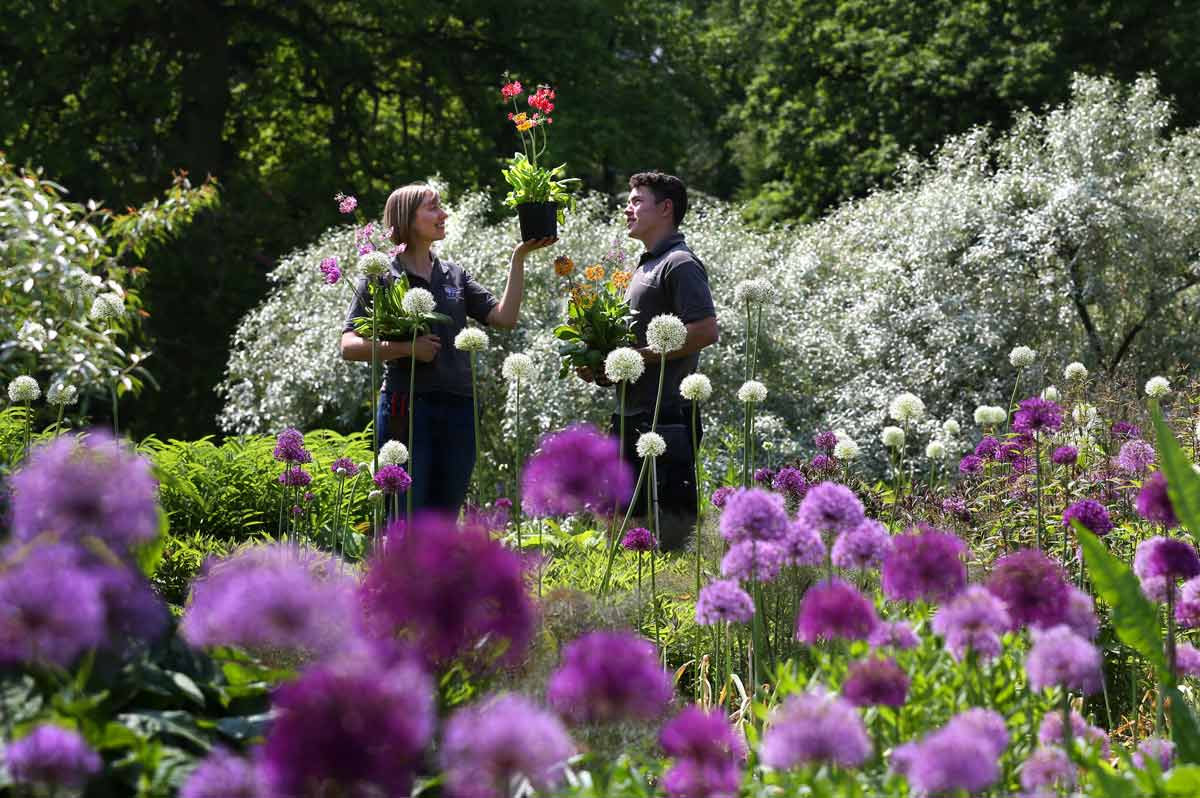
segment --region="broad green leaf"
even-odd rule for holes
[[[1172,686],[1165,689],[1165,697],[1170,700],[1171,737],[1176,746],[1176,756],[1180,762],[1200,764],[1200,726],[1191,708],[1177,688]],[[1189,793],[1196,796],[1200,791]]]
[[[1162,417],[1156,403],[1153,403],[1151,409],[1157,433],[1158,450],[1162,469],[1168,481],[1168,492],[1175,512],[1181,523],[1192,535],[1196,542],[1200,546],[1200,476],[1193,470],[1191,460],[1182,449]]]
[[[1174,768],[1166,782],[1167,794],[1173,796],[1195,796],[1200,795],[1200,766],[1192,765],[1182,765]]]
[[[1112,607],[1112,625],[1120,640],[1138,652],[1155,670],[1162,682],[1173,683],[1173,674],[1169,674],[1161,635],[1158,608],[1142,593],[1139,581],[1126,564],[1111,554],[1100,540],[1077,521],[1072,522],[1083,551],[1087,568],[1099,595]]]

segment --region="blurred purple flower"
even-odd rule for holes
[[[873,602],[849,584],[837,578],[830,580],[825,580],[809,588],[801,603],[796,621],[795,634],[797,639],[807,643],[833,639],[866,640],[879,623]]]
[[[1180,589],[1176,604],[1175,613],[1177,622],[1184,628],[1195,628],[1200,627],[1200,576],[1186,581]]]
[[[1109,533],[1114,527],[1107,510],[1103,505],[1093,499],[1082,499],[1070,505],[1064,512],[1062,520],[1062,525],[1070,530],[1072,520],[1076,520],[1094,534],[1101,537]]]
[[[803,498],[808,489],[808,483],[802,471],[796,468],[784,467],[777,472],[772,483],[772,488],[777,491],[794,500],[799,500]]]
[[[411,487],[412,479],[405,469],[399,465],[385,465],[380,467],[374,476],[374,484],[386,495],[399,495],[404,493]]]
[[[982,457],[976,454],[968,454],[961,458],[958,468],[960,473],[966,475],[972,475],[980,473],[983,469],[984,462]]]
[[[789,521],[782,495],[752,488],[735,490],[727,499],[719,524],[722,537],[731,543],[750,541],[781,542],[787,536]]]
[[[754,611],[753,598],[734,580],[718,580],[712,582],[700,590],[695,609],[696,622],[702,625],[712,625],[724,621],[739,623],[746,623],[753,617]]]
[[[321,260],[319,268],[325,283],[331,285],[336,284],[341,278],[342,274],[337,261],[337,257],[328,257]]]
[[[344,477],[348,477],[353,476],[357,473],[358,467],[354,460],[348,457],[341,457],[334,460],[330,468],[331,472],[336,475]],[[339,468],[344,472],[339,475]]]
[[[857,525],[842,532],[832,547],[832,562],[837,568],[865,571],[879,568],[891,545],[891,537],[884,525],[874,519],[865,519]]]
[[[819,565],[823,562],[826,551],[825,545],[819,533],[802,522],[797,521],[791,524],[783,546],[788,563],[797,566],[814,566]]]
[[[575,425],[542,437],[537,450],[524,467],[521,491],[522,506],[534,517],[566,515],[586,511],[601,515],[614,513],[629,501],[634,487],[634,476],[630,465],[621,459],[619,441],[587,425]]]
[[[1051,461],[1056,464],[1061,465],[1074,465],[1078,459],[1078,449],[1072,446],[1061,446],[1054,449],[1051,455]]]
[[[987,584],[987,589],[1004,602],[1014,629],[1025,626],[1050,627],[1064,622],[1070,587],[1060,566],[1040,551],[1026,548],[1001,557],[995,564]]]
[[[970,516],[965,498],[956,496],[946,497],[942,502],[942,511],[963,520],[969,520]]]
[[[885,596],[892,600],[942,602],[961,592],[966,583],[966,567],[962,559],[967,547],[956,535],[923,526],[919,533],[893,536],[891,549],[885,557],[882,570],[882,586]]]
[[[1187,643],[1178,643],[1176,647],[1176,672],[1178,676],[1200,677],[1200,650]]]
[[[832,431],[823,431],[814,436],[814,443],[818,449],[830,453],[836,448],[838,441],[837,433]]]
[[[311,455],[304,447],[304,438],[302,433],[294,428],[286,428],[278,436],[273,455],[275,459],[290,464],[304,464],[312,461]]]
[[[226,749],[216,748],[195,768],[180,790],[179,798],[269,798],[264,779],[256,763],[238,756]]]
[[[628,530],[623,537],[621,544],[624,549],[639,552],[653,551],[656,547],[656,543],[653,535],[649,529],[642,527],[635,527]]]
[[[986,459],[996,459],[1000,446],[999,440],[992,436],[984,436],[974,449],[974,454],[979,457]]]
[[[921,642],[908,623],[901,621],[892,622],[880,622],[868,637],[868,644],[873,648],[893,648],[899,650],[909,650],[917,647]]]
[[[1003,718],[988,710],[975,710],[973,715],[963,714],[951,719],[944,727],[932,733],[918,743],[907,772],[909,785],[925,794],[936,795],[955,792],[980,793],[992,786],[1000,777],[999,758],[1008,743]],[[995,719],[988,721],[980,713],[995,715]],[[1003,733],[1003,740],[997,734],[997,729]]]
[[[1114,438],[1127,440],[1131,439],[1140,438],[1141,434],[1140,428],[1136,425],[1125,421],[1117,421],[1111,427],[1111,433]]]
[[[67,668],[83,651],[100,645],[105,639],[105,612],[100,581],[83,567],[80,552],[67,544],[44,543],[25,550],[15,549],[16,556],[10,556],[0,569],[0,664],[31,663],[48,663]]]
[[[734,731],[719,711],[706,712],[698,707],[691,705],[664,726],[660,733],[660,742],[665,752],[676,760],[672,767],[664,774],[663,785],[668,795],[674,798],[737,798],[742,776],[742,769],[746,756],[746,749],[740,735]]]
[[[1183,540],[1158,536],[1139,542],[1135,554],[1133,569],[1141,583],[1144,592],[1153,600],[1162,601],[1166,599],[1168,587],[1178,580],[1186,581],[1200,575],[1200,556],[1193,545]]]
[[[957,660],[963,660],[972,650],[984,662],[998,656],[1002,649],[1001,637],[1012,623],[1003,603],[986,589],[978,585],[971,585],[948,603],[942,606],[935,615],[932,624],[932,630],[945,639],[947,647]]]
[[[842,686],[842,696],[854,706],[863,707],[883,705],[894,707],[903,706],[906,700],[910,679],[893,658],[870,658],[852,663],[849,667],[847,676]]]
[[[763,467],[755,470],[753,477],[753,481],[757,484],[772,484],[775,477],[775,472],[769,468]]]
[[[1105,757],[1110,756],[1110,743],[1107,733],[1101,728],[1088,724],[1078,711],[1071,710],[1071,717],[1072,737],[1076,740],[1083,740],[1094,747]],[[1041,745],[1061,745],[1063,741],[1063,716],[1061,711],[1053,711],[1045,713],[1039,727],[1038,740]]]
[[[729,497],[735,492],[735,488],[727,486],[723,486],[714,490],[710,498],[711,503],[718,509],[724,509]]]
[[[4,750],[4,759],[13,783],[20,785],[37,785],[53,787],[82,787],[90,776],[98,772],[102,764],[99,756],[77,732],[53,724],[42,724],[33,728],[28,735],[7,744]]]
[[[746,540],[732,545],[723,557],[721,564],[721,573],[723,577],[749,581],[770,582],[776,578],[787,560],[787,552],[781,544]]]
[[[870,755],[872,747],[861,718],[850,703],[839,697],[822,691],[812,690],[789,698],[776,709],[763,737],[759,752],[760,760],[769,767],[784,770],[804,765],[825,763],[842,768],[857,768],[864,764]]]
[[[814,456],[810,462],[811,468],[816,471],[821,472],[832,470],[836,466],[836,461],[832,456],[821,453]]]
[[[1096,615],[1094,601],[1091,596],[1071,585],[1063,622],[1079,636],[1089,640],[1094,640],[1099,630],[1099,621]]]
[[[1123,444],[1115,460],[1117,466],[1128,474],[1138,475],[1144,472],[1156,461],[1156,453],[1152,445],[1139,439],[1133,439]]]
[[[660,666],[657,649],[648,641],[629,632],[591,632],[571,642],[563,649],[561,666],[551,675],[547,685],[547,699],[558,712],[576,723],[603,723],[633,719],[652,720],[661,716],[674,693],[669,674]]]
[[[1173,765],[1175,754],[1175,744],[1169,740],[1156,737],[1149,737],[1140,742],[1137,749],[1132,756],[1132,762],[1137,769],[1146,769],[1151,761],[1156,763],[1160,771],[1169,770]]]
[[[841,484],[830,482],[822,482],[810,488],[798,508],[797,519],[818,532],[837,534],[855,527],[862,523],[865,517],[862,503],[851,489]]]
[[[1067,625],[1059,625],[1045,630],[1033,629],[1033,643],[1026,660],[1026,669],[1031,687],[1035,690],[1056,687],[1091,694],[1100,689],[1103,683],[1102,664],[1100,653],[1092,643],[1076,634]]]
[[[1038,397],[1033,397],[1020,401],[1018,411],[1013,415],[1012,427],[1015,432],[1035,434],[1054,432],[1061,428],[1063,415],[1062,408],[1054,402]]]
[[[1144,481],[1136,499],[1136,508],[1139,514],[1148,521],[1170,528],[1178,526],[1179,522],[1168,492],[1168,482],[1164,473],[1158,470]]]
[[[1046,795],[1038,790],[1049,789],[1049,795],[1056,795],[1057,787],[1068,788],[1074,786],[1076,767],[1062,748],[1043,746],[1032,752],[1022,764],[1020,770],[1020,782],[1023,788],[1033,795]]]

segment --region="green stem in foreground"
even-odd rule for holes
[[[32,410],[30,400],[24,402],[25,409],[24,420],[24,459],[28,459],[31,442]],[[60,408],[60,417],[62,412]]]
[[[692,401],[691,426],[695,487],[697,495],[697,516],[694,541],[695,553],[696,595],[698,599],[701,586],[701,534],[703,519],[703,500],[701,486],[701,466],[699,458],[697,431],[698,400]]]
[[[658,499],[656,465],[655,458],[649,458],[651,475],[650,486],[651,500],[652,546],[650,553],[651,591],[651,609],[655,643],[661,650],[661,643],[659,631],[659,620],[657,602],[655,553],[659,544]]]
[[[407,441],[409,452],[409,459],[410,471],[415,459],[415,447],[413,437],[413,427],[415,404],[415,374],[417,361],[416,356],[415,344],[419,327],[414,326],[411,344],[410,382],[408,398]],[[413,492],[411,484],[406,493],[406,529],[411,528],[413,513]]]
[[[119,438],[118,407],[117,381],[114,381],[111,387],[112,408],[113,422],[113,432],[114,438]]]
[[[523,552],[522,517],[522,504],[520,480],[520,423],[521,419],[520,408],[520,382],[519,378],[514,381],[516,394],[514,428],[513,495],[513,506],[515,513],[515,517],[517,537],[517,548],[519,553]]]
[[[370,391],[372,399],[372,411],[371,424],[373,432],[372,439],[373,463],[373,473],[377,473],[379,466],[378,460],[380,431],[378,427],[378,400],[380,388],[379,381],[379,365],[377,345],[378,341],[378,324],[376,303],[372,300],[371,368],[371,376]]]
[[[750,470],[751,422],[751,402],[746,402],[744,408],[743,431],[743,453],[742,488],[749,488],[751,479]]]
[[[1008,407],[1006,409],[1007,415],[1005,433],[1007,434],[1011,429],[1011,422],[1013,414],[1013,407],[1017,393],[1023,369],[1018,369],[1013,389]]]
[[[473,350],[469,355],[470,361],[472,388],[473,423],[475,450],[475,468],[479,467],[480,452],[479,416],[476,377],[476,354]],[[475,480],[475,505],[482,505],[482,493],[476,477]]]
[[[610,544],[609,554],[602,580],[598,592],[598,597],[604,597],[607,591],[615,558],[623,535],[630,519],[635,502],[644,482],[647,471],[648,459],[644,459],[641,466],[636,484],[624,518]]]

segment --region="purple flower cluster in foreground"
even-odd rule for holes
[[[374,476],[374,484],[386,495],[402,495],[411,487],[412,479],[405,469],[401,465],[389,464],[380,467]]]
[[[1090,642],[1079,636],[1066,625],[1060,625],[1044,630],[1033,629],[1033,644],[1027,657],[1026,666],[1030,686],[1036,690],[1055,687],[1091,694],[1099,690],[1103,682],[1101,654]]]
[[[77,732],[56,725],[44,724],[36,727],[25,736],[7,745],[4,749],[4,759],[12,781],[17,784],[72,788],[80,787],[101,768],[101,759]]]
[[[809,488],[797,511],[797,521],[806,525],[822,533],[838,534],[854,528],[864,521],[864,507],[853,491],[841,484],[830,482],[823,482]]]
[[[1132,756],[1133,765],[1140,769],[1146,769],[1149,762],[1154,762],[1161,772],[1171,768],[1175,758],[1175,745],[1172,741],[1155,737],[1150,737],[1140,742],[1136,751]]]
[[[320,264],[319,269],[326,284],[334,285],[340,280],[342,273],[337,261],[337,257],[327,257],[322,260]]]
[[[1110,756],[1110,742],[1108,736],[1103,729],[1090,724],[1076,711],[1072,709],[1071,714],[1072,739],[1083,740],[1098,750],[1104,758]],[[1045,714],[1039,727],[1038,738],[1039,743],[1045,746],[1060,745],[1064,742],[1063,737],[1063,718],[1062,713],[1057,711]]]
[[[1054,432],[1061,428],[1063,417],[1062,408],[1054,402],[1038,397],[1033,397],[1022,400],[1019,404],[1019,408],[1013,417],[1012,427],[1015,432],[1022,433],[1037,434]]]
[[[612,514],[629,502],[634,486],[634,476],[630,466],[621,459],[619,441],[587,425],[576,425],[542,437],[537,450],[524,466],[521,491],[522,507],[532,516],[558,516],[587,511],[597,514]]]
[[[833,564],[841,569],[865,571],[879,568],[891,546],[891,537],[884,525],[873,519],[865,519],[859,524],[842,532],[834,543],[831,555]]]
[[[818,583],[807,591],[799,608],[795,632],[797,639],[808,643],[833,639],[864,640],[868,638],[879,622],[874,606],[869,599],[848,583],[836,578]]]
[[[664,725],[660,733],[660,742],[663,750],[676,761],[663,777],[663,786],[669,796],[676,798],[734,798],[738,795],[746,753],[745,744],[719,711],[707,712],[692,705]]]
[[[740,587],[736,580],[717,580],[702,588],[697,599],[695,611],[697,623],[704,625],[713,625],[723,621],[738,623],[748,622],[754,615],[754,605],[752,597]]]
[[[723,577],[750,581],[769,582],[774,580],[786,563],[787,553],[783,546],[772,543],[746,540],[732,545],[723,558],[721,564],[721,573]]]
[[[791,696],[775,710],[762,740],[759,752],[760,760],[767,766],[782,770],[810,764],[827,764],[844,768],[857,768],[866,761],[873,749],[861,718],[855,708],[843,698],[818,690],[813,691]]]
[[[1011,619],[1002,601],[982,586],[972,585],[939,609],[932,622],[933,631],[945,639],[947,647],[957,659],[962,660],[972,651],[984,662],[999,655],[1002,649],[1001,637],[1011,624]]]
[[[758,489],[735,490],[727,499],[719,524],[722,537],[733,544],[745,542],[763,542],[776,543],[782,541],[787,535],[790,523],[782,495]]]
[[[1157,601],[1165,601],[1168,589],[1173,587],[1177,580],[1188,580],[1200,575],[1200,556],[1193,545],[1183,540],[1159,536],[1141,542],[1136,549],[1133,568],[1146,595]]]
[[[1050,458],[1053,463],[1060,465],[1074,465],[1078,459],[1078,448],[1071,446],[1062,446],[1054,449]]]
[[[992,786],[1000,777],[999,759],[1008,745],[1009,736],[1003,717],[991,710],[977,708],[966,711],[952,718],[946,725],[917,742],[900,745],[893,754],[893,769],[907,776],[910,785],[921,793],[930,795],[953,794],[961,790],[970,795],[980,793]]]
[[[903,706],[906,700],[910,679],[893,658],[871,658],[853,663],[849,666],[848,675],[842,686],[842,696],[854,706],[862,707],[882,705],[897,707]]]
[[[560,667],[552,674],[547,686],[547,697],[551,705],[562,715],[577,723],[602,723],[632,719],[651,720],[661,716],[674,693],[670,677],[659,664],[657,649],[649,641],[629,633],[617,632],[593,632],[575,640],[564,648]]]
[[[814,436],[814,443],[817,448],[828,453],[832,453],[836,447],[838,442],[838,437],[836,432],[832,431],[822,431]]]
[[[217,748],[202,761],[192,773],[180,791],[180,798],[267,798],[267,788],[264,777],[256,762],[247,760],[224,749]]]
[[[893,648],[899,650],[909,650],[920,646],[920,640],[910,625],[904,621],[880,622],[868,638],[869,645],[873,648]]]
[[[1032,549],[1021,549],[999,559],[995,564],[986,587],[1004,603],[1015,629],[1026,626],[1049,627],[1063,623],[1070,593],[1070,586],[1060,566],[1040,551]]]
[[[956,535],[926,527],[916,534],[893,536],[891,548],[884,560],[881,580],[884,594],[889,600],[942,602],[950,599],[965,587],[967,574],[963,558],[967,547]]]
[[[1122,445],[1115,460],[1116,465],[1128,474],[1135,475],[1144,473],[1156,460],[1156,453],[1152,445],[1139,439],[1132,439]]]
[[[1136,500],[1136,508],[1139,514],[1147,520],[1169,529],[1179,525],[1179,521],[1170,498],[1168,490],[1168,482],[1165,475],[1160,471],[1154,473],[1144,481]]]
[[[723,486],[714,490],[710,497],[710,501],[713,506],[718,509],[723,509],[729,498],[737,489],[729,486]]]
[[[1100,503],[1091,499],[1083,499],[1072,504],[1063,512],[1062,525],[1069,529],[1072,521],[1077,521],[1095,535],[1102,537],[1113,529],[1114,525],[1106,508]]]
[[[1057,747],[1043,746],[1032,752],[1021,766],[1020,779],[1022,787],[1032,795],[1057,795],[1057,788],[1069,788],[1074,785],[1076,767],[1070,760],[1065,750]]]
[[[821,564],[824,560],[826,551],[825,545],[818,531],[801,522],[794,522],[790,526],[783,544],[785,555],[788,563],[797,566],[813,566]]]

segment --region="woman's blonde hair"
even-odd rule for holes
[[[406,185],[393,191],[386,202],[384,212],[384,226],[391,229],[391,241],[396,245],[407,244],[415,214],[429,194],[436,195],[436,190],[428,184],[419,182]]]

